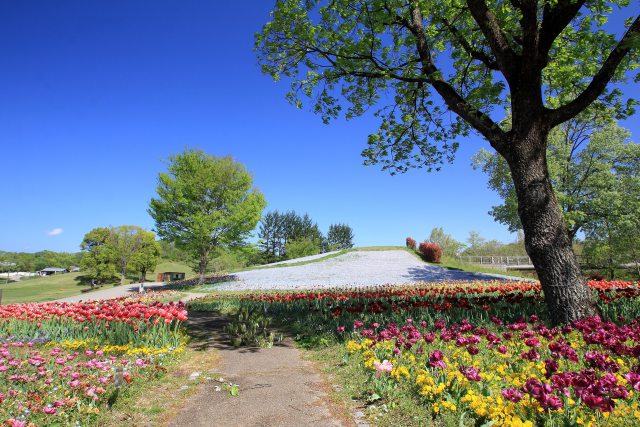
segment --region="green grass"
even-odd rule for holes
[[[184,272],[187,278],[191,276],[196,275],[192,268],[182,263],[170,261],[163,261],[157,265],[156,269],[151,273],[147,273],[147,279],[150,280],[155,281],[157,273],[166,272]]]
[[[90,291],[90,286],[80,280],[83,272],[75,273],[58,274],[49,276],[4,284],[0,284],[0,290],[2,290],[2,304],[6,304],[30,302],[41,302],[54,300],[80,294],[83,291]],[[194,275],[193,270],[185,264],[167,261],[158,264],[154,272],[146,274],[148,279],[154,281],[158,272],[185,272],[188,277]],[[103,286],[112,286],[110,283]],[[113,283],[119,283],[118,279]]]
[[[303,261],[284,264],[272,265],[260,265],[247,267],[232,271],[235,272],[246,271],[275,268],[299,266],[314,263],[325,261],[325,260],[337,257],[358,249],[347,249],[338,252],[321,257],[316,259]]]
[[[33,279],[5,284],[0,284],[0,288],[2,291],[2,304],[7,304],[23,302],[36,302],[49,301],[78,294],[82,291],[91,287],[79,281],[82,273],[67,273],[65,274],[59,274]]]
[[[441,264],[431,264],[454,270],[459,270],[471,272],[506,275],[509,276],[531,279],[537,279],[533,276],[533,272],[523,272],[512,270],[505,271],[500,269],[492,268],[483,265],[468,263],[464,263],[452,258],[447,257],[443,257]]]

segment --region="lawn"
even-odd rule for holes
[[[147,280],[155,281],[157,273],[166,272],[184,272],[187,278],[196,274],[195,273],[192,268],[183,263],[181,263],[170,261],[164,261],[159,263],[153,273],[147,273]]]
[[[7,304],[27,302],[41,302],[50,301],[79,294],[83,291],[91,291],[90,286],[80,281],[83,272],[73,273],[60,274],[15,282],[7,284],[0,284],[0,290],[2,290],[2,304]],[[148,280],[155,281],[157,272],[185,272],[188,278],[194,274],[192,269],[184,264],[173,262],[163,262],[158,264],[154,272],[147,275]],[[128,282],[134,280],[134,278],[129,278]],[[112,284],[107,284],[103,286],[112,286]],[[119,281],[114,281],[114,283],[119,283]]]
[[[8,304],[22,302],[38,302],[49,301],[78,294],[83,290],[91,287],[79,281],[82,273],[66,273],[15,282],[7,284],[0,284],[0,290],[2,290],[2,304]]]

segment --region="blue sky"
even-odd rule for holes
[[[484,175],[470,167],[470,156],[487,144],[476,136],[463,141],[455,162],[436,174],[418,170],[393,177],[375,167],[363,167],[360,153],[366,145],[366,136],[378,127],[373,118],[334,121],[329,127],[307,109],[297,110],[284,101],[288,83],[276,83],[260,72],[253,48],[253,36],[268,19],[272,2],[138,1],[62,1],[50,2],[0,2],[0,147],[2,151],[2,209],[0,213],[0,250],[35,252],[39,250],[77,251],[84,234],[96,226],[135,224],[152,230],[154,225],[146,210],[155,189],[157,174],[165,168],[164,160],[187,147],[200,148],[212,155],[231,155],[254,174],[255,184],[265,195],[269,209],[307,211],[325,233],[331,223],[343,222],[353,226],[357,246],[402,244],[408,235],[422,241],[433,227],[441,226],[459,240],[464,240],[472,229],[486,237],[510,242],[514,237],[486,213],[500,200],[487,187]],[[640,128],[632,120],[623,123],[636,136]],[[637,94],[637,85],[627,88]]]

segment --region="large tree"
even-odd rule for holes
[[[199,275],[199,282],[203,284],[213,249],[232,246],[241,243],[255,227],[266,204],[263,194],[253,186],[251,173],[247,172],[244,166],[229,157],[214,157],[197,150],[187,150],[182,153],[170,157],[168,172],[159,174],[157,188],[158,198],[151,199],[149,213],[155,219],[158,235],[162,238],[174,242],[178,247],[189,251],[197,260]]]
[[[597,313],[578,264],[549,178],[546,156],[547,137],[552,128],[578,115],[596,100],[621,114],[628,112],[620,102],[621,92],[607,88],[611,82],[622,81],[627,70],[638,62],[639,16],[629,19],[618,38],[604,29],[611,6],[629,4],[623,0],[614,2],[577,0],[437,0],[388,0],[352,1],[277,0],[271,19],[257,36],[256,44],[263,71],[278,79],[284,76],[293,80],[290,100],[301,106],[303,97],[311,97],[314,109],[326,121],[339,115],[346,99],[346,118],[361,115],[374,105],[380,105],[381,128],[369,137],[369,147],[363,152],[367,163],[380,163],[391,172],[404,171],[414,166],[438,169],[445,160],[450,160],[458,146],[455,137],[467,135],[471,129],[481,134],[508,163],[514,183],[527,251],[535,265],[553,321],[565,322]],[[511,127],[499,126],[507,111],[511,112]]]

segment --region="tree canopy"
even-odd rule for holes
[[[167,172],[158,174],[157,197],[150,201],[149,213],[155,221],[158,234],[161,238],[174,242],[177,246],[188,251],[197,259],[201,282],[203,282],[213,250],[218,247],[228,247],[242,242],[255,227],[266,204],[264,197],[260,191],[254,187],[252,177],[242,164],[235,161],[230,157],[215,157],[198,150],[190,150],[171,156]]]
[[[599,224],[603,224],[603,218],[610,215],[609,210],[602,207],[617,203],[627,206],[640,196],[626,190],[634,179],[640,165],[640,145],[629,141],[629,132],[612,123],[591,131],[587,123],[572,120],[554,129],[550,134],[547,155],[550,176],[569,234],[573,239],[581,231],[589,230],[594,233]],[[472,160],[474,168],[479,168],[488,175],[488,186],[502,198],[503,203],[492,207],[490,213],[495,220],[508,226],[510,231],[515,232],[522,228],[517,209],[517,199],[512,178],[506,161],[498,155],[482,149]]]
[[[429,1],[313,1],[279,0],[272,14],[272,18],[257,36],[256,45],[263,71],[277,80],[285,76],[293,80],[288,99],[300,108],[307,97],[325,122],[343,113],[348,118],[361,115],[374,107],[380,119],[380,128],[369,136],[368,148],[363,152],[367,163],[382,163],[384,169],[403,172],[412,167],[435,167],[452,158],[459,144],[453,140],[458,136],[466,136],[472,127],[501,152],[508,133],[498,123],[509,110],[518,122],[530,113],[517,108],[514,89],[526,84],[526,93],[541,103],[551,128],[573,117],[597,99],[602,108],[613,107],[618,118],[632,113],[634,102],[623,98],[620,89],[607,89],[607,83],[623,81],[638,64],[638,36],[640,21],[634,16],[626,21],[623,37],[616,37],[607,30],[608,17],[614,8],[628,5],[629,1],[530,1],[504,2],[477,0]]]

